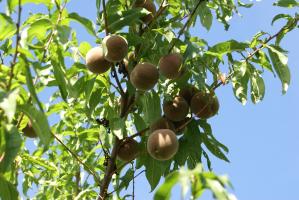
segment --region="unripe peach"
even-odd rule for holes
[[[90,49],[86,55],[86,64],[88,68],[91,72],[99,74],[104,73],[110,69],[111,63],[104,59],[103,49],[100,47],[95,47],[91,49]]]
[[[105,59],[109,61],[110,62],[119,62],[123,60],[127,54],[128,52],[128,45],[127,41],[124,37],[117,35],[110,35],[105,37],[102,43],[104,55]]]
[[[179,147],[179,145],[178,141],[174,132],[168,129],[161,129],[154,131],[149,137],[147,143],[147,150],[148,152],[154,159],[163,161],[171,159],[177,152]]]

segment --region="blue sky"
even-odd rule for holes
[[[298,188],[299,168],[299,142],[298,138],[299,108],[298,104],[299,94],[299,70],[298,65],[299,57],[299,34],[298,29],[288,35],[282,42],[282,47],[289,51],[289,64],[292,76],[292,80],[291,85],[287,94],[283,96],[281,93],[281,82],[267,71],[264,75],[266,86],[266,95],[264,101],[256,105],[249,102],[246,106],[243,106],[234,98],[231,85],[229,84],[218,89],[217,93],[221,106],[219,115],[209,121],[212,125],[214,134],[218,139],[229,147],[230,151],[228,156],[232,163],[226,163],[211,156],[214,171],[219,174],[228,174],[234,186],[234,194],[241,200],[279,200],[283,199],[294,200],[299,200]],[[210,31],[208,32],[198,24],[192,29],[192,33],[207,40],[211,46],[212,45],[225,40],[234,39],[241,41],[250,40],[254,34],[261,30],[267,31],[273,34],[277,32],[280,28],[281,22],[271,26],[271,21],[274,16],[279,13],[293,13],[294,9],[290,11],[287,9],[272,7],[274,1],[268,0],[263,1],[256,2],[254,7],[250,9],[241,9],[242,17],[235,16],[231,21],[231,27],[229,31],[225,32],[223,26],[215,21]],[[78,12],[79,14],[95,21],[96,17],[96,9],[94,0],[77,1],[73,0],[68,6],[69,12]],[[152,194],[149,193],[150,188],[146,181],[144,176],[139,176],[136,181],[136,199],[152,199]],[[87,41],[95,45],[94,37],[90,36],[80,25],[73,24],[74,28],[77,28],[77,35],[80,41]],[[172,199],[180,199],[179,192],[175,191]],[[202,199],[213,199],[209,193],[205,193]]]

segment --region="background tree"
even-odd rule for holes
[[[212,117],[218,111],[217,100],[214,91],[223,84],[232,83],[235,96],[242,103],[246,103],[249,90],[252,102],[256,103],[263,99],[265,92],[265,87],[262,75],[265,69],[277,75],[282,82],[283,94],[287,91],[290,81],[290,74],[287,62],[286,51],[279,45],[285,34],[297,27],[298,15],[292,16],[285,14],[275,16],[273,22],[286,18],[286,24],[274,35],[264,32],[257,33],[250,42],[227,41],[211,46],[205,40],[191,35],[189,29],[199,20],[207,30],[211,27],[214,16],[228,29],[228,20],[237,12],[237,6],[250,8],[252,4],[216,1],[155,1],[155,5],[148,1],[96,1],[98,11],[97,30],[92,21],[76,13],[69,13],[66,6],[68,2],[44,0],[40,1],[10,0],[1,3],[8,7],[7,13],[0,15],[1,72],[0,115],[1,119],[0,162],[0,193],[2,199],[18,199],[18,193],[15,187],[18,183],[20,174],[24,174],[23,191],[25,195],[32,184],[38,185],[37,199],[101,199],[113,197],[124,198],[131,194],[127,192],[123,193],[136,176],[135,169],[142,169],[153,191],[162,177],[167,176],[165,183],[158,189],[155,198],[160,199],[168,198],[173,185],[180,181],[187,190],[188,180],[191,184],[191,198],[198,198],[205,189],[211,189],[216,199],[229,199],[234,198],[222,188],[230,184],[228,180],[209,171],[205,172],[200,164],[205,162],[211,171],[211,164],[206,149],[218,158],[228,161],[225,153],[229,150],[213,136],[211,127],[206,118]],[[160,119],[158,129],[163,127],[182,135],[171,137],[179,143],[170,153],[157,155],[150,149],[152,145],[149,139],[154,137],[156,121]],[[70,25],[71,20],[81,23],[91,35],[95,37],[103,50],[91,52],[92,47],[86,42],[78,42],[75,31]],[[44,13],[28,13],[22,8],[29,3],[44,4],[48,10]],[[26,137],[37,137],[38,146],[34,150],[23,148]],[[298,6],[298,2],[280,0],[273,5],[292,8]],[[50,103],[41,103],[38,94],[43,91],[51,94]],[[190,111],[187,117],[178,115],[189,109],[189,104],[194,115]],[[79,181],[84,171],[89,174],[84,182]],[[180,110],[173,109],[173,100],[179,106]],[[227,76],[220,70],[226,67]],[[185,166],[190,170],[185,170],[180,166]],[[166,118],[161,118],[165,114]]]

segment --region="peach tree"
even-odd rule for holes
[[[273,17],[272,24],[281,19],[285,24],[272,35],[263,29],[246,42],[231,40],[209,45],[205,39],[191,34],[190,30],[197,24],[208,30],[216,20],[224,25],[224,30],[230,29],[229,19],[238,14],[241,7],[250,9],[254,3],[229,0],[97,0],[92,4],[81,1],[82,6],[96,6],[97,18],[92,20],[72,11],[70,0],[0,0],[0,43],[0,199],[6,200],[32,197],[33,192],[36,199],[120,199],[135,198],[135,177],[144,174],[157,200],[170,199],[173,186],[179,183],[183,186],[183,196],[189,195],[190,199],[198,199],[205,190],[210,190],[215,198],[221,200],[236,198],[226,190],[231,186],[226,176],[219,176],[212,172],[210,155],[228,162],[228,148],[214,137],[209,119],[221,113],[221,99],[217,99],[217,89],[230,84],[236,99],[242,103],[246,103],[249,93],[253,104],[263,100],[265,92],[263,73],[274,73],[282,82],[282,93],[286,92],[290,83],[290,71],[287,64],[287,51],[280,45],[283,38],[291,31],[298,28],[299,14],[292,15],[282,13]],[[73,23],[77,23],[90,34],[96,45],[78,39]],[[296,0],[273,0],[273,7],[298,8],[299,4]],[[30,7],[39,6],[41,12],[30,12]],[[164,183],[159,186],[161,179]]]

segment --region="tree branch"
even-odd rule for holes
[[[11,64],[11,68],[10,72],[9,79],[7,87],[7,90],[11,90],[10,89],[12,83],[12,80],[14,76],[14,73],[13,73],[15,65],[16,65],[17,59],[19,52],[19,45],[21,37],[20,35],[21,15],[22,11],[21,0],[18,0],[18,14],[16,26],[17,30],[16,31],[16,46],[14,56]]]
[[[105,0],[102,0],[103,12],[104,18],[105,32],[107,36],[109,33],[108,21],[107,17],[106,6]]]
[[[115,79],[118,87],[120,91],[121,96],[124,97],[125,95],[125,93],[119,80],[119,78],[114,65],[113,67],[112,65],[112,72],[111,70],[112,74],[112,75]]]
[[[119,150],[120,145],[120,141],[116,136],[115,138],[115,142],[112,151],[111,156],[109,160],[108,165],[105,172],[104,178],[101,185],[100,192],[98,199],[99,200],[105,200],[107,196],[107,192],[109,185],[111,181],[112,175],[114,174],[115,168],[116,167],[115,164],[118,150]]]
[[[128,139],[132,139],[139,136],[143,136],[150,128],[148,127],[144,129],[139,132],[136,133],[128,137],[123,139],[123,141]]]

